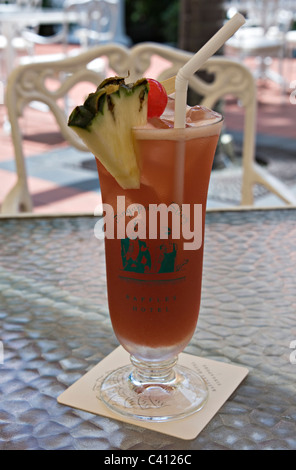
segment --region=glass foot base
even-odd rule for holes
[[[193,371],[185,367],[177,365],[172,369],[169,377],[161,381],[154,379],[138,380],[137,373],[132,364],[118,369],[109,374],[102,383],[100,399],[113,411],[126,417],[148,421],[162,422],[170,420],[183,418],[196,412],[204,406],[208,397],[208,389],[203,379]]]

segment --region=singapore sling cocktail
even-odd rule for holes
[[[202,275],[204,228],[208,186],[214,155],[222,124],[222,116],[202,106],[187,107],[185,129],[174,129],[174,96],[167,96],[161,84],[151,79],[142,79],[130,85],[123,78],[112,77],[103,82],[87,99],[83,105],[74,109],[68,122],[96,157],[102,197],[104,215],[97,227],[96,234],[105,241],[108,302],[113,329],[120,343],[131,355],[131,365],[113,372],[102,385],[101,399],[111,408],[119,413],[141,419],[164,420],[187,415],[201,408],[207,400],[207,386],[195,373],[175,365],[177,356],[186,347],[195,331],[200,306]]]

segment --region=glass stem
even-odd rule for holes
[[[174,370],[174,366],[176,365],[178,357],[174,357],[165,361],[142,361],[137,359],[133,356],[130,356],[131,363],[134,367],[130,377],[130,379],[134,385],[149,384],[157,383],[162,384],[172,383],[176,379],[176,374]]]

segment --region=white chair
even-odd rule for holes
[[[31,41],[26,38],[22,36],[22,31],[17,29],[14,32],[13,37],[10,44],[13,50],[18,54],[33,55],[34,51],[34,45]],[[7,72],[6,67],[7,64],[4,58],[6,50],[8,46],[8,42],[6,36],[3,34],[1,34],[1,13],[0,16],[0,81],[0,103],[3,103],[3,91],[5,86],[6,80],[5,76]],[[6,9],[13,12],[14,8],[38,8],[41,6],[42,0],[16,0],[13,2],[0,2],[1,3],[5,3],[4,8],[5,8],[4,13]]]
[[[28,54],[32,53],[33,44],[24,37],[22,35],[22,31],[16,31],[15,36],[12,41],[12,47],[18,52],[24,52]],[[17,0],[14,2],[7,2],[12,4],[7,6],[9,7],[16,8],[30,8],[32,9],[41,7],[42,3],[42,0]],[[6,37],[0,34],[0,50],[4,50],[7,46],[7,42]],[[1,21],[1,14],[0,19]]]
[[[34,45],[32,42],[22,35],[22,30],[19,30],[13,39],[13,46],[16,51],[23,51],[32,54]],[[10,2],[18,8],[30,9],[33,10],[42,7],[42,0],[15,0],[14,2]],[[0,47],[4,49],[6,46],[6,38],[0,35]],[[34,25],[34,16],[32,13],[32,25]]]
[[[68,21],[65,21],[57,32],[50,36],[43,36],[29,29],[25,29],[22,33],[22,37],[31,44],[47,45],[60,43],[63,46],[61,52],[35,55],[30,54],[22,57],[19,61],[20,64],[26,64],[43,62],[45,64],[52,61],[65,59],[67,57],[79,54],[82,50],[86,50],[93,44],[103,44],[111,41],[115,36],[118,18],[118,0],[65,0],[63,4],[63,11],[65,16],[75,13],[78,19],[74,33],[79,41],[80,48],[68,49],[68,42],[70,38],[70,26]],[[98,57],[87,66],[103,77],[106,72],[105,63],[103,59]],[[68,100],[65,96],[66,112],[69,108]]]
[[[77,19],[73,35],[84,50],[91,46],[111,42],[115,37],[119,11],[119,7],[118,0],[65,0],[63,4],[63,10],[65,18],[72,13],[76,13]],[[49,36],[42,36],[33,28],[27,28],[22,31],[22,36],[28,43],[44,45],[58,43],[64,44],[64,53],[67,48],[68,42],[71,34],[69,22],[65,21],[57,32]]]
[[[5,198],[2,207],[2,213],[9,214],[33,210],[32,201],[28,188],[27,175],[21,135],[18,119],[22,112],[25,105],[38,100],[47,104],[54,115],[65,139],[72,145],[81,150],[87,150],[71,129],[67,125],[67,117],[60,103],[60,99],[67,94],[76,83],[90,79],[96,86],[100,80],[100,76],[87,68],[87,64],[95,58],[102,56],[107,56],[109,60],[109,66],[118,76],[126,76],[130,71],[130,81],[144,76],[151,63],[151,59],[156,55],[166,60],[164,69],[157,78],[161,80],[174,76],[181,67],[193,54],[167,46],[151,43],[143,43],[129,49],[124,46],[116,45],[97,46],[75,57],[49,63],[44,67],[44,63],[20,66],[13,71],[8,82],[6,99],[15,153],[17,176],[17,182]],[[245,66],[235,61],[220,57],[213,57],[205,64],[204,69],[214,76],[212,83],[208,83],[195,76],[190,81],[189,85],[203,97],[203,104],[211,108],[225,95],[235,95],[245,109],[245,115],[244,136],[242,154],[242,190],[241,205],[253,205],[253,188],[255,184],[261,184],[289,204],[295,204],[295,198],[282,183],[262,169],[254,160],[256,138],[256,89],[253,75]],[[46,88],[46,79],[54,72],[64,72],[65,80],[55,92]]]
[[[69,12],[74,11],[80,13],[81,20],[78,22],[74,31],[74,36],[79,40],[79,44],[85,49],[91,46],[113,41],[115,37],[119,13],[119,5],[118,0],[65,0],[64,7],[65,12]]]
[[[26,28],[15,26],[13,26],[13,36],[10,44],[14,52],[19,56],[23,55],[27,57],[31,57],[34,55],[35,45],[37,43],[36,38],[42,38],[38,34],[39,27],[35,24],[33,10],[38,9],[42,6],[42,0],[16,0],[13,2],[7,2],[8,11],[14,12],[14,8],[26,11],[28,10],[32,11],[32,23],[30,27]],[[0,29],[0,50],[2,54],[1,57],[0,78],[3,89],[4,88],[6,81],[5,75],[7,72],[5,65],[8,66],[4,62],[3,57],[8,46],[8,41],[5,35],[1,33]],[[14,56],[10,58],[12,63],[14,61]],[[54,38],[52,42],[56,42],[58,38]],[[0,24],[1,22],[1,13],[0,15]],[[60,35],[58,39],[60,41]]]
[[[65,0],[63,7],[65,17],[73,12],[79,17],[74,34],[78,39],[80,47],[69,50],[68,43],[70,36],[70,26],[68,21],[64,22],[59,30],[51,36],[45,37],[33,31],[27,29],[23,31],[22,36],[25,40],[33,44],[44,45],[62,43],[62,51],[54,54],[42,54],[34,55],[30,54],[20,59],[20,64],[38,63],[64,59],[69,56],[75,55],[95,44],[104,44],[112,41],[115,37],[119,11],[118,0]],[[105,65],[102,59],[98,58],[88,65],[88,66],[101,75],[105,73]]]
[[[46,62],[43,61],[20,65],[14,69],[8,79],[6,91],[6,102],[11,131],[11,136],[14,148],[17,181],[5,198],[0,211],[4,214],[15,214],[21,212],[29,212],[33,210],[32,198],[29,192],[25,159],[22,138],[22,134],[19,119],[23,114],[24,108],[34,102],[39,102],[45,104],[55,118],[62,134],[66,141],[76,149],[88,152],[88,150],[67,125],[67,117],[62,99],[67,98],[70,91],[78,82],[92,82],[95,88],[105,77],[96,71],[90,69],[88,65],[102,56],[108,57],[108,65],[119,75],[127,75],[129,67],[128,56],[128,50],[121,45],[103,45],[75,56]],[[61,80],[58,88],[52,89],[50,83],[52,76]]]
[[[292,13],[281,9],[280,0],[250,0],[247,4],[248,12],[247,10],[248,20],[245,26],[240,29],[237,33],[226,42],[226,53],[230,55],[235,55],[240,61],[244,61],[248,57],[255,57],[257,60],[257,66],[254,72],[255,78],[269,79],[281,85],[284,91],[286,88],[286,81],[283,72],[283,61],[285,54],[285,35],[290,25],[292,18]],[[273,58],[278,58],[278,72],[275,72],[270,66]]]
[[[259,184],[264,186],[287,204],[296,204],[296,199],[289,189],[280,181],[255,162],[256,134],[256,115],[257,111],[256,94],[256,86],[254,78],[249,69],[242,64],[234,60],[219,56],[213,56],[202,69],[215,77],[212,82],[208,83],[195,76],[189,81],[189,86],[199,94],[203,96],[202,104],[212,109],[220,99],[228,95],[235,96],[245,110],[242,157],[241,205],[254,205],[254,185]],[[149,67],[151,59],[155,54],[169,61],[171,65],[161,72],[158,79],[163,80],[176,74],[180,68],[193,54],[168,47],[151,43],[144,43],[131,48],[131,62],[133,66],[131,70],[131,78],[135,79],[145,74],[145,70]]]

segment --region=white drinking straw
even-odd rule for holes
[[[175,88],[176,92],[175,97],[175,128],[184,128],[186,121],[186,109],[187,99],[188,81],[215,52],[222,47],[225,42],[245,23],[245,18],[238,12],[187,62],[178,72],[175,82]]]

